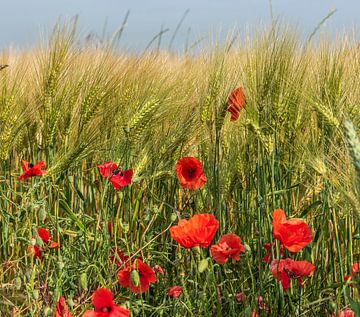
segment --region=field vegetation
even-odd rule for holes
[[[359,279],[354,272],[350,283],[345,278],[360,259],[360,143],[358,138],[360,123],[360,52],[358,44],[348,35],[330,43],[326,39],[302,41],[294,31],[282,26],[275,26],[251,36],[196,53],[177,54],[154,49],[138,55],[114,49],[110,42],[97,47],[79,44],[79,36],[71,24],[57,25],[46,45],[20,52],[5,50],[1,53],[0,63],[10,65],[0,71],[0,316],[54,316],[59,297],[63,296],[73,317],[92,309],[91,296],[100,287],[111,290],[115,304],[128,308],[132,316],[303,316],[334,316],[346,307],[359,314]],[[289,219],[301,217],[311,229],[313,241],[295,254],[284,249],[284,256],[296,260],[305,260],[315,265],[313,274],[303,279],[303,289],[295,280],[286,292],[263,259],[267,251],[262,245],[276,242],[271,251],[274,257],[280,257],[280,245],[273,235],[272,211],[281,208]],[[230,260],[223,265],[214,261],[207,247],[184,248],[171,237],[169,231],[180,220],[204,213],[212,214],[220,223],[212,244],[225,234],[233,233],[239,236],[245,249],[238,261]],[[133,259],[138,258],[156,270],[156,280],[145,293],[137,294],[119,284],[116,249]],[[201,162],[207,181],[203,187],[193,190],[182,188],[174,169],[181,157],[195,157]],[[98,165],[109,161],[116,162],[121,170],[133,170],[132,183],[117,190],[99,172]],[[246,104],[237,121],[231,121],[226,102],[230,93],[240,85],[244,90]],[[22,160],[34,163],[46,162],[46,174],[20,180]],[[46,228],[59,247],[51,248],[39,237],[38,228]],[[182,291],[179,297],[168,295],[170,286],[180,286]],[[33,245],[41,247],[41,257],[35,256]],[[132,281],[136,284],[137,275],[131,274]]]

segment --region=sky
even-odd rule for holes
[[[95,34],[97,38],[101,38],[104,30],[108,37],[121,25],[128,9],[130,12],[123,35],[120,42],[121,46],[134,51],[142,51],[161,30],[170,29],[162,35],[161,48],[168,48],[177,25],[186,11],[189,10],[172,44],[172,49],[181,50],[201,39],[208,43],[210,38],[224,39],[228,33],[234,30],[243,31],[251,31],[260,25],[264,26],[270,23],[271,19],[269,0],[133,0],[129,1],[121,0],[0,0],[1,17],[0,22],[0,50],[8,47],[25,48],[35,46],[46,36],[57,21],[73,17],[78,14],[78,29],[80,37],[84,38],[89,34]],[[336,33],[355,28],[360,24],[360,0],[272,0],[273,15],[280,18],[282,22],[295,26],[304,34],[310,34],[316,26],[331,10],[336,9],[336,13],[322,26],[321,32],[334,37]],[[153,45],[158,45],[156,40]]]

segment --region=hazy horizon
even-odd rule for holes
[[[167,49],[177,25],[186,11],[189,10],[174,40],[172,47],[181,50],[185,47],[187,41],[190,44],[201,38],[208,38],[209,33],[217,35],[221,41],[232,30],[252,30],[260,24],[269,24],[271,20],[269,0],[238,1],[234,0],[200,0],[194,1],[188,0],[169,2],[165,0],[155,0],[146,2],[139,0],[130,1],[118,0],[108,0],[103,2],[92,0],[79,0],[75,1],[67,0],[52,2],[45,0],[34,0],[30,2],[25,0],[16,0],[12,1],[3,1],[2,6],[3,15],[0,21],[0,49],[12,46],[19,48],[24,48],[35,45],[41,40],[40,34],[48,32],[59,19],[63,20],[78,15],[79,19],[78,28],[81,35],[84,39],[88,34],[97,34],[100,38],[106,25],[107,37],[121,25],[128,9],[130,13],[121,41],[122,46],[134,51],[139,51],[145,48],[152,38],[163,29],[170,29],[163,35],[162,47]],[[295,26],[305,34],[310,34],[321,20],[333,9],[338,10],[321,28],[321,33],[327,33],[331,36],[346,29],[356,28],[359,20],[358,14],[360,7],[360,2],[353,0],[343,1],[339,0],[329,1],[323,1],[305,0],[301,2],[290,0],[272,0],[273,16],[278,17],[285,23]]]

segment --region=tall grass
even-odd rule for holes
[[[132,55],[114,51],[108,46],[96,49],[78,45],[75,28],[57,26],[47,46],[24,52],[2,51],[0,62],[11,65],[0,72],[0,316],[52,316],[58,295],[66,296],[74,316],[80,316],[90,305],[90,296],[95,288],[102,286],[115,290],[117,302],[125,301],[135,316],[249,316],[254,309],[264,316],[322,316],[340,309],[359,296],[358,289],[345,286],[344,276],[350,272],[352,263],[360,260],[358,144],[355,140],[360,121],[360,53],[355,42],[345,38],[333,43],[303,44],[293,32],[280,27],[253,36],[243,43],[234,43],[230,49],[215,48],[211,51],[198,54],[175,55],[168,52],[147,52],[141,55]],[[296,257],[316,264],[315,274],[305,282],[304,291],[295,285],[284,295],[262,259],[264,255],[263,243],[272,241],[271,212],[278,207],[284,209],[288,216],[305,218],[314,233],[313,243]],[[213,213],[220,222],[219,235],[230,232],[238,234],[247,245],[247,252],[238,263],[221,267],[211,261],[207,250],[184,250],[170,238],[167,229],[176,221],[178,210],[183,218],[204,211]],[[113,246],[132,254],[138,252],[150,265],[160,264],[166,272],[147,294],[138,297],[116,283],[116,267],[108,263]],[[190,192],[179,187],[174,170],[176,161],[183,156],[197,156],[203,163],[208,182],[200,191]],[[99,176],[96,166],[108,160],[119,162],[121,167],[135,169],[133,185],[116,192]],[[48,227],[62,248],[46,255],[43,261],[34,260],[27,250],[38,227]],[[230,91],[240,85],[244,87],[248,104],[237,122],[230,122],[224,104]],[[43,177],[24,182],[18,182],[21,159],[35,162],[45,159],[49,172]],[[184,292],[179,300],[170,299],[166,292],[167,286],[182,285]],[[235,301],[235,294],[241,292],[248,296],[244,304]],[[263,298],[268,310],[258,310],[258,296]],[[208,259],[208,268],[198,269],[203,259]],[[112,234],[107,231],[107,221],[113,222]]]

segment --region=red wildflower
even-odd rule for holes
[[[262,246],[268,251],[262,259],[262,262],[265,262],[270,264],[273,259],[272,260],[271,252],[271,248],[270,243],[266,243]],[[284,247],[281,243],[280,248],[280,257],[282,258],[284,255],[283,249]],[[279,257],[276,254],[277,250],[276,249],[274,250],[275,254],[275,258]],[[275,243],[272,243],[272,247],[276,246],[275,245]]]
[[[36,258],[41,259],[42,257],[42,249],[36,245],[32,245],[34,246],[30,246],[28,247],[28,251],[30,254],[31,252],[35,259]]]
[[[133,171],[134,170],[130,169],[126,171],[123,171],[119,169],[116,163],[110,161],[99,165],[98,166],[99,171],[102,176],[108,179],[116,190],[120,190],[122,188],[120,187],[128,186],[132,181]]]
[[[181,245],[186,248],[190,248],[198,246],[207,247],[209,246],[218,228],[219,224],[217,220],[213,215],[209,214],[199,214],[194,216],[189,220],[180,220],[178,224],[170,228],[170,233],[171,237]]]
[[[116,163],[110,161],[99,165],[98,166],[99,171],[102,177],[109,178],[113,175],[113,171],[118,169],[118,167]]]
[[[258,296],[256,299],[258,306],[258,308],[260,311],[265,310],[267,313],[269,310],[269,309],[267,305],[265,304],[262,296]]]
[[[109,180],[116,190],[120,190],[122,186],[123,187],[128,186],[132,181],[133,171],[134,170],[130,169],[126,171],[117,170],[113,171],[113,175],[109,178]]]
[[[166,273],[164,272],[163,268],[159,265],[155,265],[153,268],[153,270],[157,273],[162,274],[162,275]]]
[[[335,313],[331,316],[334,317],[355,317],[355,313],[349,308],[345,308],[339,312],[333,312]]]
[[[26,179],[37,176],[39,176],[46,173],[46,165],[44,161],[37,162],[34,166],[31,162],[29,165],[29,162],[22,160],[22,164],[23,174],[21,174],[18,178],[19,180]]]
[[[349,280],[351,281],[354,277],[355,279],[357,275],[360,271],[360,262],[356,263],[355,262],[352,266],[351,274],[345,276],[344,279],[345,281],[349,281]],[[349,286],[352,287],[353,287],[353,285],[352,283],[348,283]]]
[[[65,298],[61,296],[58,301],[58,302],[56,306],[55,317],[72,317],[72,316],[66,304],[65,299]]]
[[[194,190],[203,187],[208,180],[204,174],[201,162],[197,159],[193,157],[183,157],[177,162],[176,167],[176,173],[181,186],[185,188]]]
[[[309,276],[314,272],[315,266],[311,263],[307,261],[295,261],[288,258],[284,260],[278,260],[276,259],[271,262],[270,269],[274,277],[281,282],[284,292],[290,287],[290,278],[297,279],[301,287],[303,287],[302,281],[302,277]]]
[[[141,293],[146,292],[149,288],[150,283],[156,282],[156,276],[154,271],[151,267],[144,263],[139,259],[135,259],[131,266],[126,267],[128,268],[123,269],[118,272],[118,278],[119,284],[123,287],[127,288],[131,288],[131,291],[135,293]]]
[[[39,228],[37,231],[38,236],[40,237],[44,244],[46,248],[50,248],[48,249],[54,248],[58,248],[59,246],[57,242],[51,241],[52,239],[50,234],[48,230],[44,228]],[[42,253],[43,249],[36,245],[34,245],[28,247],[28,252],[33,254],[34,257],[37,258],[41,259],[42,257]],[[35,238],[33,237],[32,237],[33,239]]]
[[[173,298],[178,298],[182,293],[182,287],[180,286],[173,286],[168,289],[168,295]]]
[[[245,253],[245,247],[241,243],[240,237],[235,234],[224,234],[219,240],[217,244],[211,246],[211,254],[213,258],[216,262],[220,264],[224,264],[231,258],[236,261],[240,261],[240,253]]]
[[[48,248],[58,248],[59,246],[57,242],[50,241],[52,240],[52,238],[48,230],[44,228],[39,228],[37,231],[37,233],[41,239]]]
[[[95,308],[95,311],[88,310],[84,313],[83,317],[130,317],[130,311],[123,307],[115,305],[111,292],[108,289],[100,288],[93,293],[92,298],[92,302]]]
[[[251,317],[258,317],[258,316],[257,312],[253,310],[252,313]]]
[[[280,209],[278,209],[273,212],[273,233],[274,237],[280,241],[290,252],[297,252],[309,244],[312,240],[312,235],[311,231],[309,227],[303,220],[299,219],[293,219],[287,220],[284,211]]]
[[[355,278],[356,274],[360,271],[360,262],[356,262],[358,263],[354,263],[352,266],[352,274]]]
[[[240,303],[242,303],[246,301],[246,297],[245,293],[241,292],[240,293],[236,293],[235,296],[236,301]]]
[[[240,111],[245,107],[246,101],[242,86],[240,87],[232,91],[232,92],[229,96],[227,102],[227,107],[228,105],[227,111],[231,113],[231,117],[230,120],[232,121],[236,121],[239,117]]]
[[[124,266],[128,263],[129,257],[123,254],[123,252],[115,247],[113,247],[112,250],[113,255],[109,257],[111,258],[110,259],[111,263],[116,264],[119,268],[126,267]]]

